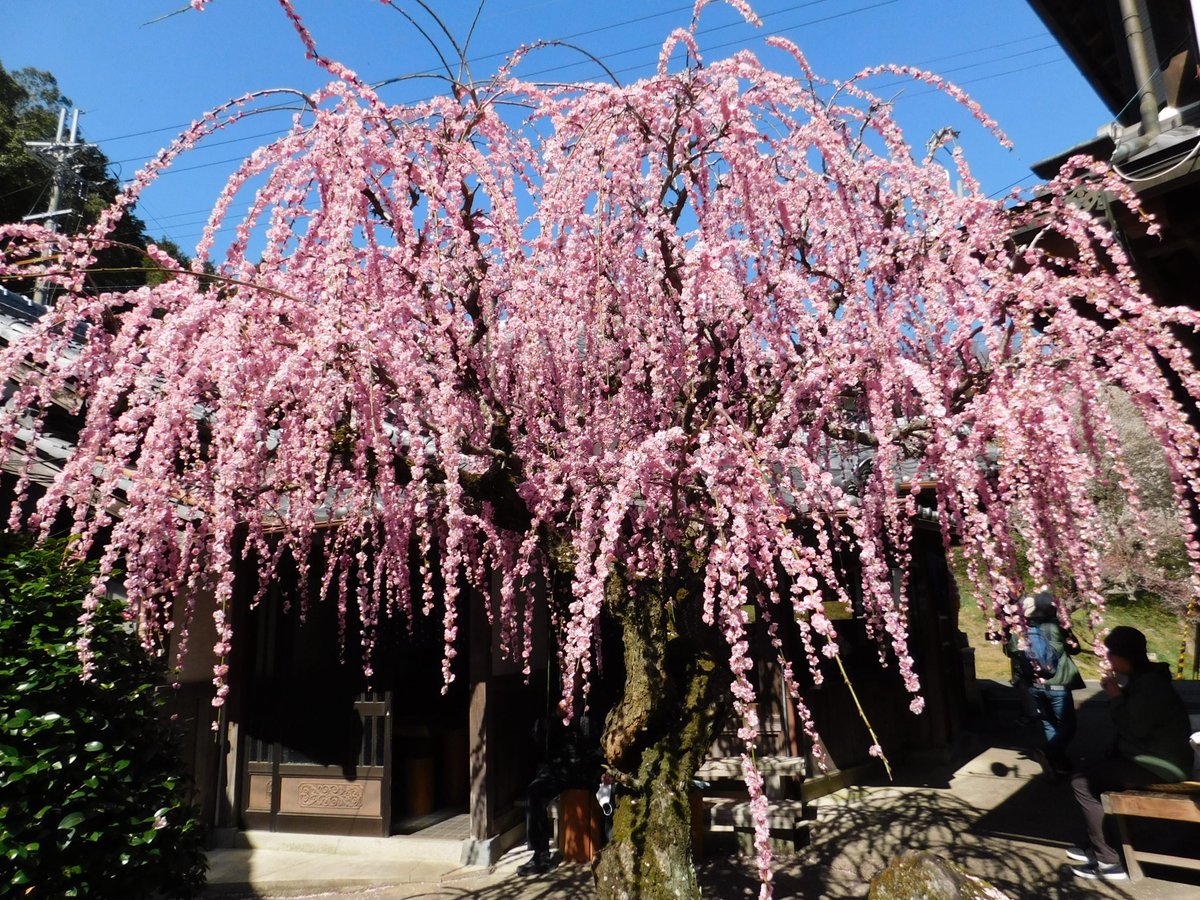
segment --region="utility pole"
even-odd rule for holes
[[[63,192],[68,183],[68,176],[75,171],[74,158],[79,151],[90,145],[76,141],[79,116],[79,109],[73,110],[69,134],[64,138],[67,109],[61,106],[56,135],[53,141],[26,142],[26,146],[52,169],[52,184],[47,212],[24,216],[23,221],[47,220],[47,228],[52,231],[58,231],[58,217],[75,211],[69,208],[59,209]],[[48,297],[47,285],[44,279],[38,279],[33,300],[41,305]]]

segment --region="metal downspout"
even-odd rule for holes
[[[1190,0],[1190,5],[1192,17],[1193,30],[1192,35],[1192,49],[1200,59],[1200,0]]]
[[[1145,26],[1140,13],[1138,0],[1119,0],[1127,46],[1132,64],[1134,79],[1138,86],[1141,123],[1141,136],[1147,145],[1160,131],[1158,101],[1153,82],[1157,69],[1157,61],[1152,63],[1145,38]]]

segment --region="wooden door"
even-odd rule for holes
[[[390,832],[392,729],[392,692],[366,690],[357,664],[339,655],[336,622],[323,621],[336,611],[311,608],[303,623],[295,612],[285,613],[277,597],[266,599],[255,613],[256,638],[243,750],[244,767],[242,817],[245,828],[274,831],[383,836]]]

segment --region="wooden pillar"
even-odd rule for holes
[[[239,762],[239,723],[224,717],[224,729],[219,731],[222,754],[217,780],[218,800],[215,822],[217,828],[236,828],[238,824],[240,780]]]
[[[469,628],[470,707],[469,712],[470,752],[470,814],[471,838],[476,841],[485,841],[496,835],[497,806],[495,778],[496,764],[496,749],[492,726],[493,713],[489,699],[489,687],[492,671],[491,629],[487,620],[485,607],[486,599],[476,591],[472,591]]]

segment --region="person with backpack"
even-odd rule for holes
[[[1021,684],[1028,690],[1036,705],[1044,736],[1044,745],[1032,754],[1048,778],[1056,782],[1069,775],[1072,769],[1066,750],[1076,730],[1075,708],[1071,692],[1085,686],[1072,656],[1080,652],[1081,647],[1071,632],[1060,625],[1052,594],[1043,592],[1022,598],[1022,609],[1027,625],[1023,648],[1018,633],[1011,634],[1006,649],[1013,661]]]

